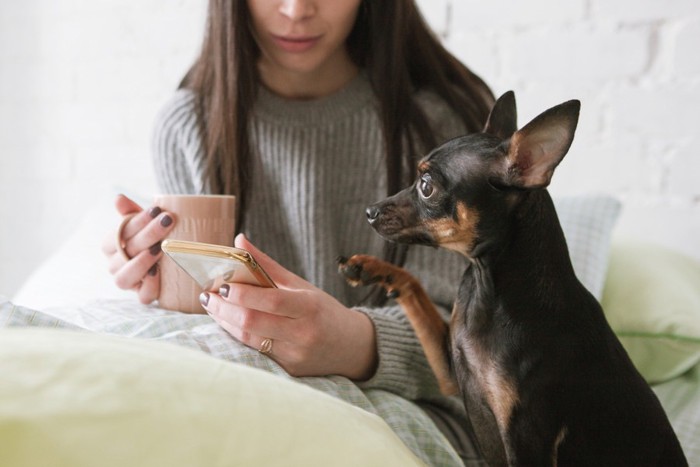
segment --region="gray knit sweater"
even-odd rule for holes
[[[260,248],[284,266],[334,296],[347,306],[355,306],[368,290],[350,288],[338,274],[334,260],[338,256],[359,253],[382,255],[382,241],[365,220],[364,207],[385,197],[386,185],[381,127],[377,112],[377,102],[367,78],[361,73],[343,89],[332,96],[310,101],[285,100],[261,88],[252,118],[251,133],[254,149],[248,211],[245,217],[245,234]],[[397,305],[380,308],[358,308],[370,316],[375,326],[379,355],[378,371],[370,380],[358,384],[364,389],[382,389],[396,393],[410,400],[424,400],[450,408],[458,418],[464,416],[459,401],[442,397],[413,330]],[[204,180],[204,155],[198,132],[194,110],[194,95],[189,91],[179,89],[157,117],[154,136],[154,162],[159,189],[172,193],[208,193]],[[452,253],[425,247],[412,247],[405,266],[423,282],[434,301],[446,312],[454,299],[459,279],[465,267],[465,260]],[[429,117],[432,126],[441,141],[460,134],[463,128],[456,117],[442,101],[433,94],[424,92],[414,96]]]

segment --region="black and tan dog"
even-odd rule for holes
[[[369,256],[358,255],[340,261],[340,271],[353,283],[379,283],[399,302],[413,325],[444,393],[461,392],[484,457],[491,466],[680,466],[688,464],[660,402],[634,366],[608,324],[599,303],[576,278],[553,202],[546,189],[554,170],[569,149],[577,126],[580,103],[572,100],[547,110],[518,131],[514,95],[509,91],[496,102],[483,133],[456,138],[435,149],[419,164],[416,184],[366,209],[369,221],[379,234],[390,241],[444,247],[464,255],[468,259],[448,329],[419,283],[404,270]]]

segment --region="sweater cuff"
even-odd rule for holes
[[[380,308],[357,308],[357,310],[366,314],[372,321],[375,329],[378,354],[378,366],[376,372],[370,379],[356,384],[363,389],[379,389],[391,392],[409,400],[430,399],[440,396],[439,388],[435,377],[428,363],[422,348],[410,323],[399,306]]]

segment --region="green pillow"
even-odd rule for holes
[[[615,239],[612,245],[607,278],[601,302],[609,322],[633,361],[648,382],[655,383],[666,381],[682,374],[700,361],[700,262],[682,254],[660,246],[629,239]]]
[[[330,466],[410,466],[421,464],[381,418],[302,384],[275,376],[264,371],[217,359],[196,351],[165,343],[62,330],[13,328],[0,330],[0,465],[17,467],[54,466],[149,466]]]

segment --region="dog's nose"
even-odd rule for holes
[[[379,209],[375,206],[369,206],[366,210],[366,212],[367,218],[371,225],[377,218],[379,214]]]

